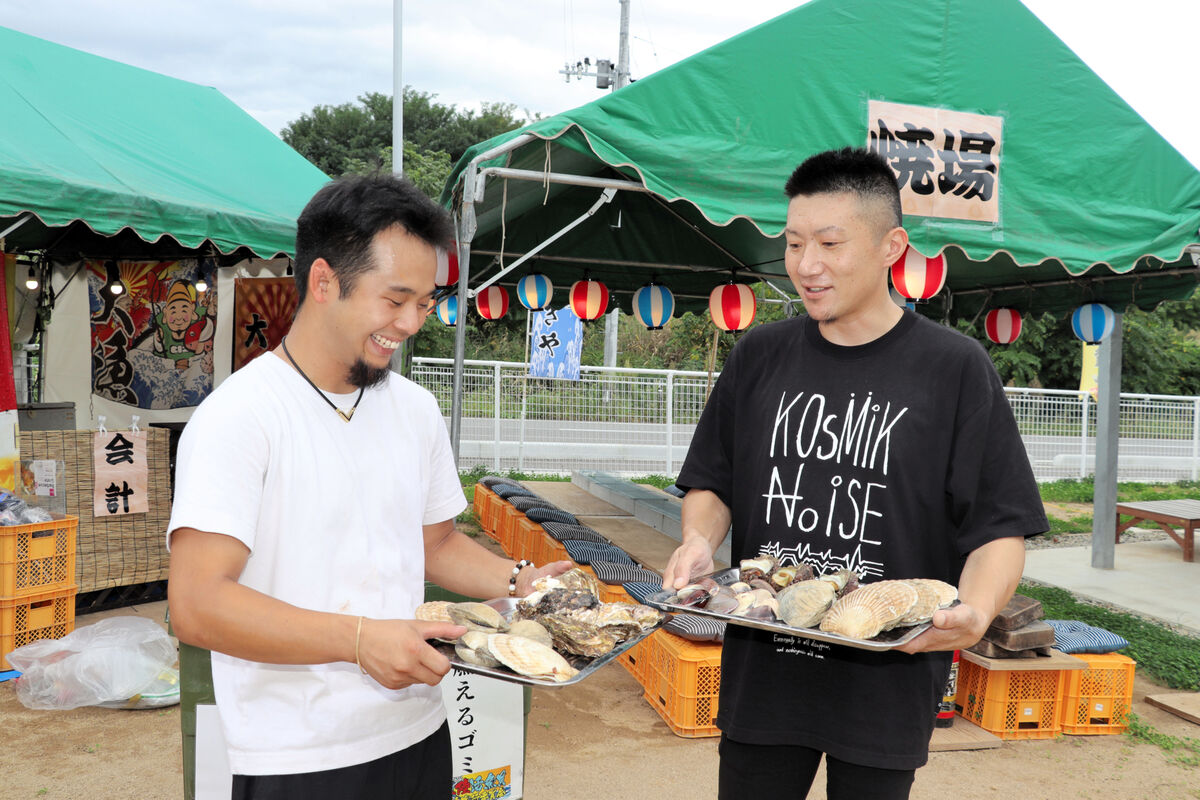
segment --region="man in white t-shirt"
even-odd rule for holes
[[[426,639],[458,636],[463,627],[413,620],[427,579],[453,592],[484,598],[527,593],[536,576],[565,572],[571,562],[526,568],[495,555],[456,530],[453,520],[466,506],[441,413],[432,394],[388,369],[393,351],[419,329],[433,306],[437,249],[453,239],[447,215],[404,179],[386,176],[337,180],[314,195],[298,219],[295,270],[300,305],[285,342],[228,377],[197,409],[181,437],[177,458],[175,499],[168,532],[170,616],[180,640],[212,651],[213,686],[234,776],[233,798],[417,798],[449,796],[451,776],[450,741],[438,684],[450,664]]]

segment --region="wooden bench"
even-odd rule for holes
[[[1116,542],[1120,543],[1120,536],[1126,529],[1143,520],[1154,522],[1183,548],[1183,560],[1187,562],[1195,562],[1194,528],[1200,521],[1200,500],[1165,500],[1130,503],[1117,503],[1116,508],[1117,519]],[[1126,522],[1121,521],[1122,515],[1131,517]],[[1176,531],[1176,527],[1181,528],[1182,533]]]

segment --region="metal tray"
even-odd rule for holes
[[[541,687],[558,688],[578,683],[614,660],[661,627],[661,621],[658,625],[643,631],[638,635],[620,643],[611,652],[596,658],[562,654],[571,666],[579,671],[576,675],[565,681],[558,681],[548,678],[534,678],[518,674],[505,667],[491,668],[463,662],[456,654],[453,645],[430,639],[431,644],[449,659],[454,669],[481,675],[503,681]],[[483,602],[499,611],[509,622],[519,599],[505,597]]]
[[[781,622],[768,622],[709,611],[703,608],[665,602],[676,592],[669,590],[663,590],[649,596],[645,603],[658,609],[675,613],[686,613],[721,620],[731,624],[862,649],[880,651],[893,649],[910,641],[930,627],[929,622],[882,632],[878,636],[868,640],[854,638],[813,628],[794,627]],[[709,577],[721,585],[728,585],[740,580],[740,568],[734,567],[699,577]]]

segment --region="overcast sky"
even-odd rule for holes
[[[318,104],[341,104],[369,91],[392,92],[392,0],[0,0],[0,25],[157,72],[217,88],[275,133]],[[600,95],[593,78],[567,82],[559,69],[584,57],[617,59],[620,0],[403,0],[404,83],[462,108],[477,108],[480,101],[507,101],[528,112],[549,115],[586,103]],[[1194,164],[1200,167],[1200,114],[1196,38],[1200,28],[1200,3],[1195,0],[1025,0],[1027,5],[1154,127]],[[637,79],[791,9],[796,3],[762,0],[631,0],[631,73]]]

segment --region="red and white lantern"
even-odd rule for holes
[[[710,294],[709,305],[710,316],[717,327],[724,331],[742,331],[751,325],[756,315],[756,298],[753,291],[748,285],[730,283],[716,286]]]
[[[985,331],[989,340],[997,344],[1011,344],[1019,338],[1022,327],[1022,317],[1018,311],[1011,308],[997,308],[989,311],[985,317]]]
[[[476,296],[476,307],[480,316],[488,320],[495,320],[503,317],[507,312],[509,300],[507,291],[502,286],[492,285],[479,292]]]
[[[602,282],[585,279],[574,283],[570,289],[569,295],[571,310],[582,320],[593,320],[599,318],[607,311],[609,303],[609,291]]]
[[[892,265],[891,272],[892,282],[897,291],[906,298],[913,300],[927,300],[937,294],[944,287],[946,276],[944,257],[939,255],[929,259],[908,245],[903,256]]]
[[[448,286],[457,285],[459,278],[459,269],[457,253],[452,250],[437,249],[437,263],[435,277],[435,286]]]

